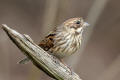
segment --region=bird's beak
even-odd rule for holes
[[[90,26],[90,24],[86,22],[85,21],[83,25],[87,27],[88,26]]]

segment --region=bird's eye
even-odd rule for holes
[[[76,24],[80,24],[80,21],[77,21]]]

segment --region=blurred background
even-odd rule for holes
[[[29,34],[34,41],[34,42],[38,44],[43,37],[51,30],[56,26],[59,25],[67,19],[75,17],[82,17],[91,25],[84,32],[84,40],[81,49],[75,54],[70,57],[65,59],[66,63],[84,80],[120,80],[120,26],[120,0],[0,0],[0,24],[6,24],[12,28],[23,34]],[[23,65],[17,64],[18,61],[25,57],[19,49],[13,44],[5,33],[1,28],[0,31],[0,80],[53,80],[53,79],[47,76],[47,75],[37,68],[30,62],[29,64]]]

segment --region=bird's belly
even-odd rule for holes
[[[61,58],[72,55],[73,54],[79,49],[81,42],[81,38],[82,37],[78,36],[73,37],[72,35],[67,35],[66,37],[64,33],[64,36],[59,37],[61,36],[55,38],[54,41],[55,41],[54,44],[54,48],[53,46],[50,50],[51,54],[59,58]]]
[[[51,54],[59,58],[63,58],[69,56],[73,54],[77,51],[78,47],[76,46],[72,46],[72,44],[69,44],[65,46],[61,46],[55,47],[52,49],[52,53]]]
[[[76,50],[71,48],[69,49],[64,50],[66,51],[61,51],[64,49],[62,49],[56,53],[55,52],[55,56],[61,58],[69,56],[75,53]]]

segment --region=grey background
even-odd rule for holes
[[[91,23],[91,28],[86,30],[86,34],[92,34],[87,36],[87,43],[85,42],[83,49],[79,51],[68,59],[68,58],[65,59],[66,63],[71,66],[76,73],[78,73],[83,80],[120,80],[120,27],[120,1],[118,0],[0,0],[0,24],[6,24],[12,28],[23,34],[27,34],[30,35],[33,40],[38,44],[41,39],[51,30],[56,26],[60,24],[69,18],[82,16],[90,25]],[[20,50],[13,44],[5,33],[1,28],[0,31],[0,80],[53,80],[50,78],[40,70],[38,69],[31,63],[24,65],[17,64],[17,63],[20,59],[24,58],[24,56]],[[101,9],[96,7],[94,6],[99,6],[104,8]],[[105,2],[104,6],[100,4]],[[95,15],[98,15],[97,19],[96,19]],[[80,57],[76,57],[79,55],[80,55]],[[97,4],[99,5],[94,5]],[[100,13],[99,15],[97,14]]]

